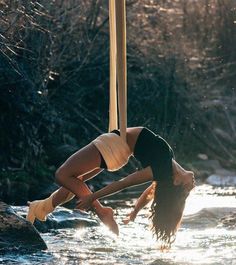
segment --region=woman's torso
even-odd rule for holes
[[[167,142],[161,137],[150,130],[144,127],[132,127],[127,129],[127,143],[134,157],[141,163],[142,167],[146,167],[151,166],[153,173],[155,179],[163,179],[167,177],[171,177],[172,173],[172,159],[174,155],[173,151]],[[119,131],[115,130],[113,132],[119,135]]]

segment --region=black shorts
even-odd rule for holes
[[[174,154],[172,149],[166,141],[160,136],[155,134],[147,128],[143,128],[138,137],[134,150],[134,156],[137,160],[141,162],[142,167],[150,166],[152,170],[153,174],[153,179],[157,181],[164,180],[171,180],[173,175],[172,170],[172,158],[174,158]]]

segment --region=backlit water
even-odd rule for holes
[[[177,235],[177,239],[170,251],[165,253],[160,252],[156,243],[149,229],[150,223],[148,219],[148,207],[142,210],[138,216],[135,222],[125,226],[122,223],[122,219],[130,210],[135,201],[134,197],[139,195],[133,191],[107,199],[106,203],[117,209],[116,216],[118,222],[120,226],[120,235],[118,238],[112,234],[102,225],[90,227],[86,227],[82,229],[67,229],[55,230],[42,235],[48,246],[48,250],[26,255],[9,253],[0,257],[0,264],[66,264],[97,265],[101,264],[122,265],[144,264],[157,265],[188,265],[192,264],[209,265],[236,265],[236,230],[232,228],[227,228],[221,225],[220,219],[226,215],[236,211],[236,188],[214,188],[208,185],[197,186],[188,199],[185,211],[185,217],[182,225]]]

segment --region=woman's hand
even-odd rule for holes
[[[93,200],[94,202],[93,195],[94,194],[92,194],[82,197],[80,197],[79,202],[78,200],[76,208],[80,209],[81,210],[87,210],[91,208],[92,206]]]
[[[128,224],[131,220],[133,222],[135,219],[137,215],[137,212],[134,210],[133,210],[128,214],[127,214],[125,219],[122,220],[124,224]]]

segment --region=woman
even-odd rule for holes
[[[58,205],[70,199],[73,195],[80,199],[78,206],[79,209],[86,209],[93,207],[101,220],[108,225],[110,229],[118,234],[118,228],[113,217],[113,212],[111,208],[104,207],[99,203],[98,199],[115,193],[125,188],[151,181],[159,184],[154,188],[154,200],[152,206],[152,214],[153,230],[158,239],[162,241],[164,247],[170,247],[181,220],[184,207],[185,200],[194,185],[194,177],[192,172],[184,170],[173,158],[173,152],[171,148],[165,140],[148,129],[143,127],[135,127],[131,128],[127,128],[127,144],[119,135],[119,131],[116,130],[110,133],[102,134],[89,144],[68,158],[65,162],[56,172],[56,180],[62,187],[45,200],[31,203],[28,219],[33,221],[34,217],[42,219]],[[92,194],[84,182],[92,177],[99,172],[104,169],[111,171],[117,170],[126,164],[131,155],[141,162],[143,169],[142,169],[131,174],[119,181],[114,182],[102,189]],[[40,216],[39,212],[43,212],[42,216]]]

